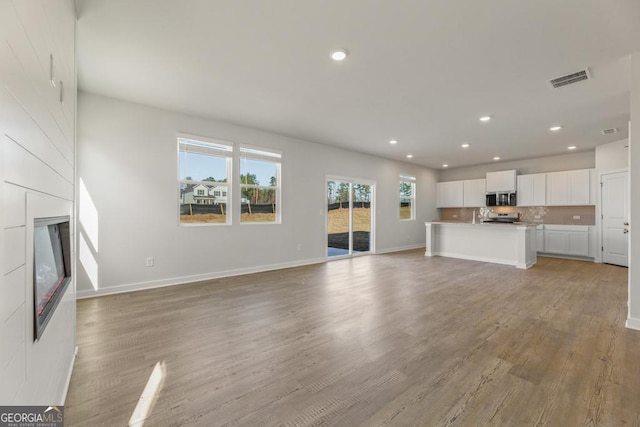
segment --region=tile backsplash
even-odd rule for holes
[[[477,220],[481,220],[487,217],[489,213],[519,213],[520,221],[529,223],[542,224],[583,225],[595,225],[595,206],[555,206],[521,207],[502,206],[498,207],[489,207],[475,208]],[[467,221],[472,221],[474,208],[440,208],[440,220]]]

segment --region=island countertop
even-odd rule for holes
[[[434,220],[429,222],[425,222],[425,224],[435,224],[442,225],[446,224],[459,225],[486,226],[502,226],[500,227],[509,226],[517,226],[532,227],[536,227],[541,224],[522,222],[505,223],[495,222],[481,222],[481,221],[474,223],[470,221],[441,220]]]
[[[425,256],[439,256],[466,259],[501,264],[512,265],[522,269],[531,268],[537,261],[536,224],[528,223],[491,223],[455,221],[433,221],[425,223],[426,229],[426,249]]]

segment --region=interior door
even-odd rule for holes
[[[628,267],[628,229],[628,171],[619,172],[604,174],[602,176],[601,207],[602,211],[602,238],[603,262]]]

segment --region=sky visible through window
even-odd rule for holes
[[[275,177],[277,174],[276,164],[271,162],[267,162],[259,160],[240,158],[240,174],[243,175],[247,173],[251,174],[255,174],[259,185],[269,186],[271,181],[271,177]]]
[[[226,157],[211,156],[180,151],[179,160],[180,170],[179,175],[181,180],[189,177],[193,180],[202,181],[209,177],[213,177],[217,180],[224,180],[226,171]],[[276,175],[276,167],[274,163],[269,162],[257,161],[249,159],[241,159],[241,173],[250,173],[255,174],[260,185],[270,185],[271,177]]]

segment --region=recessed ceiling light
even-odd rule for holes
[[[496,161],[500,160],[500,157],[498,156],[496,156],[492,158],[494,159],[492,160]]]
[[[413,158],[413,154],[407,154],[406,157],[409,158]]]
[[[331,51],[330,55],[333,60],[336,61],[340,61],[344,60],[347,57],[348,53],[345,49],[338,49]]]
[[[557,126],[553,126],[549,128],[550,131],[555,132],[556,132],[562,129],[562,126],[558,125]]]
[[[447,168],[448,166],[448,164],[443,164],[442,166],[443,168]]]
[[[493,117],[486,115],[488,116],[481,116],[479,120],[483,122],[487,122],[491,120],[492,118]]]
[[[570,150],[574,150],[578,147],[574,146],[568,146],[567,149]]]
[[[460,146],[463,148],[467,148],[470,147],[470,144],[466,143],[464,143]]]
[[[398,141],[396,140],[390,140],[389,143],[393,145],[397,144]]]

